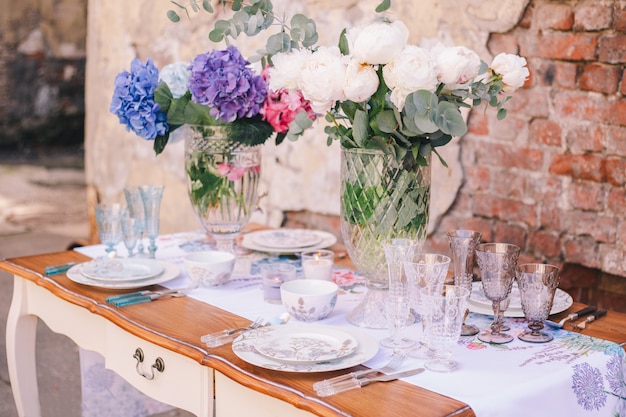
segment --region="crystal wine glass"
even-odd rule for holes
[[[510,305],[510,293],[505,299],[500,302],[500,309],[498,317],[498,324],[501,331],[505,332],[511,330],[511,329],[504,321],[504,314],[509,307]]]
[[[143,239],[145,228],[145,212],[141,195],[138,187],[135,186],[131,187],[127,187],[124,189],[125,199],[127,204],[129,216],[137,220],[138,229],[137,256],[144,256],[144,250]]]
[[[452,260],[454,271],[454,284],[466,288],[470,291],[470,299],[472,290],[475,249],[480,242],[482,234],[476,231],[468,230],[454,230],[447,233],[448,238],[452,254]],[[480,332],[476,325],[466,323],[465,321],[470,310],[466,309],[461,334],[463,336],[471,336]]]
[[[122,219],[122,223],[123,241],[128,253],[128,257],[134,257],[134,250],[137,245],[138,239],[139,239],[140,223],[138,219],[128,216],[127,216]]]
[[[517,280],[519,288],[522,307],[525,317],[529,322],[528,326],[530,330],[518,335],[519,339],[527,342],[538,343],[544,343],[552,340],[553,336],[547,333],[541,331],[544,326],[543,322],[548,316],[552,307],[554,296],[560,279],[559,275],[560,269],[554,265],[530,263],[520,265],[517,271]]]
[[[433,359],[426,361],[424,366],[431,371],[440,372],[451,372],[460,368],[461,364],[452,358],[452,349],[460,336],[465,311],[470,291],[466,288],[452,285],[436,286],[424,287],[421,292],[425,308],[425,314],[430,340],[430,345],[434,350],[435,354]]]
[[[115,252],[115,248],[122,240],[122,220],[126,213],[126,208],[124,205],[117,203],[97,203],[94,207],[99,236],[102,243],[106,245],[106,251],[109,255]]]
[[[501,332],[499,320],[500,308],[500,302],[507,298],[511,291],[516,269],[517,262],[520,252],[520,248],[516,245],[504,243],[485,243],[477,246],[476,251],[477,262],[481,273],[483,289],[486,297],[492,302],[492,306],[494,313],[494,319],[491,325],[491,333],[482,333],[478,335],[479,340],[489,343],[501,344],[510,342],[514,339],[511,335]]]
[[[139,188],[144,207],[145,219],[145,229],[146,235],[149,239],[150,243],[148,248],[150,258],[155,258],[155,253],[157,249],[155,241],[159,234],[160,214],[160,206],[163,194],[164,186],[160,185],[141,185]]]

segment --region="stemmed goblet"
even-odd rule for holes
[[[101,242],[107,246],[105,250],[109,256],[115,252],[115,248],[122,240],[122,220],[126,214],[126,206],[118,203],[97,203],[94,207],[99,236]]]
[[[483,289],[486,297],[492,302],[492,306],[494,313],[494,319],[491,325],[491,333],[482,333],[478,335],[479,340],[489,343],[501,344],[511,342],[514,338],[506,333],[502,333],[500,326],[499,316],[500,312],[500,303],[509,296],[515,276],[518,257],[521,249],[516,245],[504,243],[485,243],[477,246],[476,251],[476,256],[481,274]]]
[[[421,291],[421,296],[423,300],[425,314],[430,340],[430,346],[434,351],[434,358],[427,361],[424,366],[431,371],[440,372],[451,372],[460,368],[461,363],[451,358],[452,348],[459,339],[462,327],[464,315],[470,291],[466,288],[452,285],[440,285],[424,287]]]
[[[145,231],[150,243],[148,247],[150,258],[155,258],[155,255],[157,248],[155,241],[159,234],[160,216],[160,206],[163,194],[164,186],[160,185],[142,185],[138,187],[140,192],[144,208],[145,218]]]
[[[136,219],[138,228],[137,249],[137,256],[144,256],[144,250],[143,239],[145,228],[145,212],[142,198],[138,187],[134,186],[124,188],[125,199],[127,204],[129,216],[132,218]]]
[[[411,258],[420,245],[419,241],[403,238],[392,238],[382,243],[388,269],[389,288],[387,297],[385,300],[385,313],[390,333],[388,337],[384,338],[379,342],[381,346],[393,349],[404,349],[413,346],[417,341],[404,337],[404,332],[408,324],[410,309],[408,280],[404,272],[404,261]]]
[[[521,302],[523,311],[526,318],[529,322],[528,326],[530,330],[518,335],[519,339],[527,342],[538,343],[544,343],[552,340],[553,336],[547,333],[541,331],[544,326],[543,322],[548,316],[552,307],[554,296],[560,279],[559,275],[560,269],[554,265],[530,263],[528,264],[523,264],[518,267],[516,278],[519,286]]]
[[[447,233],[449,243],[452,253],[452,260],[454,272],[454,284],[466,288],[470,291],[470,299],[472,290],[475,248],[480,242],[482,234],[476,231],[468,230],[454,230]],[[463,336],[471,336],[480,332],[476,325],[466,323],[465,321],[470,310],[466,309],[461,334]]]
[[[127,216],[122,219],[122,223],[123,241],[128,253],[128,257],[134,257],[134,250],[137,245],[138,240],[140,235],[139,234],[140,228],[138,219],[128,216]]]

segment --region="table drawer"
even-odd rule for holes
[[[213,416],[213,370],[179,354],[146,341],[128,333],[113,324],[109,323],[107,330],[106,367],[117,373],[135,387],[147,395],[160,401],[203,417]]]

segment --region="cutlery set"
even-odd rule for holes
[[[121,307],[144,303],[154,301],[166,297],[182,297],[187,295],[186,292],[196,287],[187,287],[185,288],[167,290],[156,290],[154,291],[146,290],[108,297],[104,301],[117,307]]]
[[[607,310],[603,309],[599,310],[594,306],[588,306],[578,311],[574,312],[563,318],[560,322],[556,322],[548,320],[544,321],[548,326],[559,329],[563,328],[566,323],[569,323],[571,325],[572,329],[580,331],[584,330],[588,324],[594,321],[603,316],[607,314]],[[573,322],[583,317],[587,317],[585,319],[578,323]]]
[[[212,348],[218,347],[232,342],[243,333],[263,327],[273,325],[278,325],[287,323],[291,317],[289,313],[284,313],[271,320],[267,320],[261,317],[257,317],[251,324],[246,327],[235,327],[208,334],[201,337],[201,340],[207,347]]]

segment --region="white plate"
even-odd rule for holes
[[[300,331],[284,327],[280,327],[272,332],[258,334],[254,346],[259,353],[273,359],[286,362],[304,364],[331,361],[339,359],[354,353],[358,347],[356,339],[350,334],[341,330],[324,328],[321,332],[304,328]]]
[[[263,247],[279,249],[306,248],[318,244],[322,241],[322,237],[313,231],[305,229],[278,229],[274,230],[264,230],[256,232],[252,235],[252,241],[257,245]]]
[[[335,329],[335,327],[318,325],[291,325],[287,324],[279,327],[270,326],[244,333],[235,340],[232,345],[233,352],[241,359],[253,365],[268,369],[289,372],[307,373],[332,371],[344,369],[359,365],[373,358],[378,351],[378,342],[370,336],[351,328],[341,328],[341,330],[351,335],[356,339],[358,347],[354,353],[333,361],[302,364],[276,360],[258,353],[254,346],[258,336],[265,337],[264,333],[272,333],[278,329],[287,328],[291,331],[322,332]]]
[[[247,249],[261,252],[279,254],[292,254],[304,251],[321,249],[329,247],[336,243],[337,239],[333,234],[327,232],[316,230],[311,230],[310,232],[321,238],[320,242],[311,246],[304,248],[300,247],[294,248],[295,247],[287,248],[276,248],[255,244],[255,235],[264,231],[251,232],[243,235],[241,246]]]
[[[482,287],[481,281],[472,283],[472,293],[468,305],[469,310],[474,313],[489,315],[493,315],[492,303],[485,297]],[[557,288],[553,302],[552,308],[550,314],[555,314],[567,310],[573,303],[573,299],[569,294],[562,290]],[[504,313],[505,317],[523,318],[524,314],[521,305],[521,300],[519,297],[519,289],[515,286],[511,292],[511,299],[509,307]],[[515,290],[517,294],[513,291]]]
[[[109,289],[130,289],[139,288],[147,286],[159,284],[170,280],[177,277],[180,273],[180,268],[176,265],[169,262],[161,261],[157,261],[162,265],[164,269],[163,273],[155,277],[150,278],[138,281],[122,281],[118,280],[114,281],[108,281],[96,280],[86,277],[82,272],[83,263],[75,265],[67,271],[68,278],[74,282],[85,285]]]
[[[113,259],[98,259],[84,263],[81,272],[87,278],[104,281],[122,281],[127,282],[146,279],[155,277],[164,271],[163,265],[155,259],[135,258],[117,258]]]

